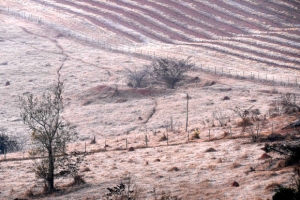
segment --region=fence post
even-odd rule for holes
[[[188,125],[188,103],[189,97],[187,93],[186,95],[187,101],[186,114],[186,131],[187,133]]]
[[[169,141],[168,135],[168,131],[167,134],[167,147],[168,145],[168,139]]]
[[[173,131],[173,120],[171,116],[170,121],[170,130]]]
[[[6,156],[7,150],[4,149],[4,160],[6,160]]]
[[[126,150],[128,146],[128,142],[126,137]]]
[[[187,140],[189,144],[189,131],[188,130],[187,138],[188,140]]]
[[[148,143],[147,139],[147,135],[145,135],[145,137],[146,147],[148,147],[147,141]]]
[[[230,130],[230,135],[232,139],[232,136],[231,125],[229,128]]]

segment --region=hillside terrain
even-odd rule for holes
[[[0,155],[0,181],[0,199],[11,199],[23,197],[29,189],[37,193],[38,189],[32,167],[33,161],[29,156],[30,145],[29,138],[30,132],[20,119],[19,96],[31,93],[40,95],[54,84],[59,70],[64,84],[64,100],[68,105],[62,116],[79,132],[79,140],[69,145],[69,150],[89,151],[80,173],[87,183],[79,187],[71,188],[40,199],[101,199],[107,192],[106,188],[116,186],[122,177],[130,174],[141,189],[141,199],[154,199],[155,193],[168,192],[186,199],[272,199],[275,184],[288,185],[293,175],[293,167],[280,167],[281,157],[271,154],[272,159],[261,159],[265,142],[252,143],[248,131],[243,133],[239,118],[233,111],[234,107],[260,109],[260,117],[265,116],[266,121],[261,133],[264,138],[273,133],[298,135],[294,130],[285,131],[281,129],[298,118],[296,114],[271,115],[276,102],[287,92],[294,93],[299,97],[300,42],[300,2],[296,0],[283,1],[273,0],[214,0],[210,1],[200,0],[65,0],[1,0],[0,8],[0,131],[27,140],[23,152],[17,152]],[[185,59],[190,56],[195,66],[172,90],[156,82],[139,89],[130,87],[124,72],[125,68],[140,69],[158,57]],[[218,120],[213,118],[213,113],[220,111],[230,118],[225,126],[221,126]],[[187,98],[186,94],[190,96],[189,103],[188,134],[185,130]],[[56,181],[58,187],[65,187],[71,179],[60,179]],[[192,139],[195,129],[200,130],[200,139]],[[126,150],[126,140],[128,147],[135,147],[134,151]],[[239,187],[231,187],[234,181],[239,182]],[[168,134],[168,143],[160,139]],[[89,144],[94,135],[97,144]],[[214,148],[216,152],[205,152],[210,148]],[[249,168],[256,168],[255,172],[249,172]]]

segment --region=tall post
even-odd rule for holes
[[[148,143],[147,136],[146,134],[145,137],[146,147],[148,147],[147,141]]]
[[[167,134],[167,147],[168,145],[168,139],[169,141],[168,135],[168,131]]]
[[[173,120],[171,116],[170,121],[170,130],[173,131]]]
[[[187,133],[188,125],[188,102],[189,98],[188,94],[186,94],[187,102],[186,115],[186,131]]]
[[[187,136],[187,140],[189,143],[189,130]]]

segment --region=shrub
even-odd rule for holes
[[[298,164],[300,161],[300,141],[288,141],[290,142],[286,142],[271,144],[265,144],[265,146],[263,149],[266,153],[273,152],[277,153],[281,155],[286,156],[286,163],[285,161],[286,166],[289,166],[294,164]]]
[[[221,127],[226,126],[229,121],[230,121],[230,117],[227,115],[228,114],[223,111],[225,110],[219,109],[217,111],[216,109],[213,113],[213,118],[219,122]]]
[[[282,199],[296,200],[295,195],[296,192],[295,189],[292,188],[280,187],[274,191],[277,192],[273,195],[272,199],[275,200],[284,200]]]
[[[159,140],[159,142],[168,140],[168,139],[165,133],[163,135]]]
[[[291,187],[288,187],[280,186],[274,191],[277,192],[273,195],[272,199],[275,200],[289,199],[290,200],[299,200],[300,198],[300,165],[296,166],[294,171],[295,175],[294,179],[293,177],[293,182]]]
[[[162,192],[161,196],[159,198],[155,197],[155,200],[181,200],[183,199],[179,197],[171,194],[170,192],[166,193],[167,192]]]
[[[5,154],[3,153],[15,151],[19,149],[19,145],[17,141],[13,138],[9,136],[4,134],[5,133],[1,133],[0,136],[0,154]]]
[[[164,82],[168,88],[174,89],[177,82],[181,81],[183,79],[183,75],[195,65],[190,62],[190,57],[186,58],[188,59],[183,59],[179,60],[175,58],[159,58],[153,61],[151,65],[149,66],[152,68],[153,72],[153,76],[156,80]]]
[[[135,67],[133,70],[126,68],[124,72],[126,77],[127,78],[129,82],[128,85],[134,87],[140,88],[144,85],[144,81],[145,81],[147,75],[149,75],[149,71],[145,65],[142,69],[138,70]]]
[[[108,200],[135,200],[139,199],[140,190],[136,184],[133,182],[135,182],[131,176],[128,176],[122,180],[121,183],[116,186],[111,188],[107,188],[107,191],[108,189],[109,193],[107,193],[105,198]]]
[[[197,127],[193,132],[192,139],[200,139],[200,135],[201,133]]]

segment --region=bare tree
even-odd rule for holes
[[[224,110],[220,109],[216,109],[218,110],[213,111],[213,119],[217,120],[220,124],[221,127],[228,125],[227,124],[230,120],[230,118]]]
[[[279,102],[282,108],[283,112],[289,114],[291,113],[300,111],[300,107],[297,105],[296,96],[294,93],[287,93],[285,94],[281,94],[281,96]]]
[[[174,58],[158,58],[152,62],[151,66],[153,70],[153,76],[156,80],[161,81],[165,83],[168,88],[174,89],[176,83],[182,80],[183,78],[183,74],[187,72],[189,70],[195,65],[190,62],[190,57],[186,58],[188,59],[183,59],[179,60]]]
[[[245,131],[247,126],[253,125],[253,122],[252,124],[250,116],[252,113],[252,107],[254,106],[251,106],[251,107],[247,109],[243,109],[237,106],[232,110],[232,111],[241,118],[241,122],[237,123],[239,124],[237,125],[242,127],[242,132],[244,132]],[[255,115],[253,112],[253,117],[255,117]]]
[[[133,87],[141,88],[142,87],[147,75],[149,75],[149,71],[145,65],[143,68],[138,70],[135,68],[131,69],[125,68],[125,72],[124,70],[125,75],[127,78],[129,82],[129,83],[133,84]]]
[[[40,161],[39,165],[35,169],[36,175],[40,178],[44,179],[47,190],[47,192],[51,192],[55,190],[54,185],[55,171],[59,170],[60,165],[64,160],[66,149],[68,143],[77,139],[77,133],[72,129],[70,125],[64,121],[61,115],[64,109],[63,96],[62,98],[63,84],[58,78],[58,83],[53,88],[51,92],[45,93],[41,97],[36,97],[32,94],[29,94],[20,98],[20,106],[21,112],[20,114],[23,121],[29,128],[32,132],[31,135],[31,139],[34,146],[34,151],[36,155],[42,155],[45,151],[47,156]]]

